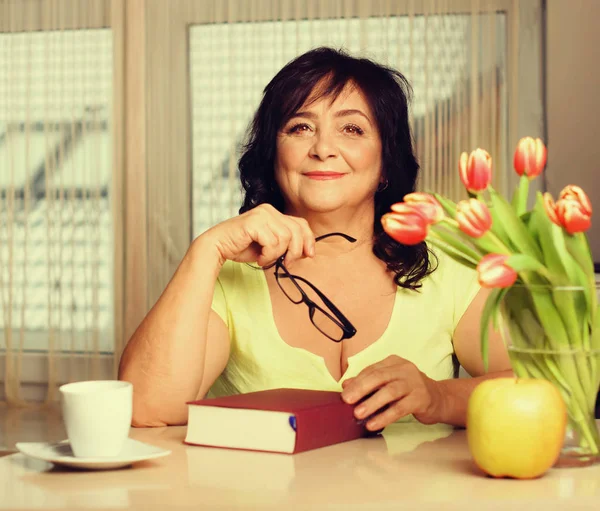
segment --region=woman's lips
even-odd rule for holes
[[[342,173],[325,171],[312,171],[314,172],[309,172],[302,174],[310,179],[319,180],[330,180],[342,178],[346,174]]]

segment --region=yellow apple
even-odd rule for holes
[[[559,392],[553,384],[546,380],[538,379],[498,378],[483,381],[475,388],[468,402],[467,421],[467,436],[469,448],[475,463],[486,473],[494,477],[511,477],[521,479],[529,479],[541,476],[554,464],[559,455],[564,440],[567,418],[566,406]]]

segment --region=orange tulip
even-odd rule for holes
[[[540,138],[534,139],[531,137],[524,137],[519,142],[514,154],[514,167],[518,175],[526,175],[530,180],[541,174],[546,164],[547,158],[547,150],[544,144]]]
[[[393,212],[383,215],[381,219],[382,225],[386,233],[395,240],[405,245],[414,245],[424,241],[428,233],[428,227],[430,223],[427,218],[421,211],[418,205],[403,203],[397,203],[392,206]]]
[[[478,275],[478,280],[481,286],[488,288],[503,288],[512,286],[517,278],[517,272],[513,269],[505,264],[509,256],[502,254],[495,254],[491,253],[484,256],[480,261],[477,267]]]
[[[592,207],[588,197],[582,189],[576,186],[570,185],[561,192],[559,200],[555,202],[550,193],[544,193],[544,206],[547,214],[551,221],[557,225],[563,228],[571,235],[580,232],[585,232],[590,228],[591,224]]]
[[[541,139],[537,138],[535,140],[531,137],[523,137],[519,142],[515,151],[515,156],[513,161],[515,168],[520,177],[524,174],[530,179],[540,175],[546,165],[546,159],[548,155],[548,151]]]
[[[472,199],[460,201],[457,206],[456,220],[461,230],[468,235],[477,238],[481,237],[491,228],[492,222],[492,218],[488,208],[483,202],[472,198]]]
[[[544,210],[545,209],[547,215],[552,222],[557,225],[562,227],[561,222],[557,214],[557,210],[555,202],[551,194],[547,192],[543,195]]]
[[[444,211],[441,205],[433,195],[425,193],[415,192],[416,193],[411,193],[404,196],[404,202],[418,207],[420,211],[427,219],[430,224],[435,224],[441,221],[445,216]],[[391,210],[395,211],[394,206],[396,205],[392,205]]]
[[[460,156],[459,167],[460,179],[469,192],[480,192],[485,190],[491,182],[492,172],[492,158],[485,150],[478,148],[469,155],[464,151]]]
[[[592,209],[591,202],[585,192],[579,186],[573,185],[568,185],[561,191],[559,196],[559,200],[564,199],[569,199],[578,201],[581,205],[581,210],[591,217],[592,213]]]

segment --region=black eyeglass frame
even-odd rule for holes
[[[277,283],[284,294],[292,303],[296,304],[305,303],[309,309],[309,316],[313,325],[324,335],[331,340],[335,342],[339,342],[352,337],[356,334],[357,330],[341,311],[315,286],[307,280],[299,276],[291,274],[283,263],[286,252],[273,263],[263,268],[264,270],[269,269],[275,266],[275,275]],[[338,339],[330,336],[317,325],[314,320],[314,316],[316,309],[328,317],[331,321],[340,327],[343,333],[342,337]],[[309,298],[297,281],[300,281],[306,284],[318,295],[330,312],[325,310]],[[288,278],[297,289],[301,296],[300,300],[295,300],[286,292],[284,287],[279,280],[281,278]],[[356,239],[343,233],[333,232],[315,238],[315,242],[333,236],[340,236],[352,243],[356,243]]]

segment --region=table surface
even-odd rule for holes
[[[186,427],[132,429],[129,437],[173,451],[168,457],[138,463],[129,468],[107,471],[79,471],[58,467],[18,453],[0,458],[0,509],[163,509],[193,508],[198,509],[322,509],[333,510],[376,509],[463,510],[600,509],[600,465],[582,468],[552,469],[539,479],[526,481],[487,478],[474,467],[469,454],[464,430],[455,430],[445,425],[396,424],[386,429],[381,437],[357,440],[295,455],[274,454],[183,445]],[[0,408],[0,447],[13,448],[16,441],[54,441],[62,439],[64,434],[58,412],[5,411]]]

